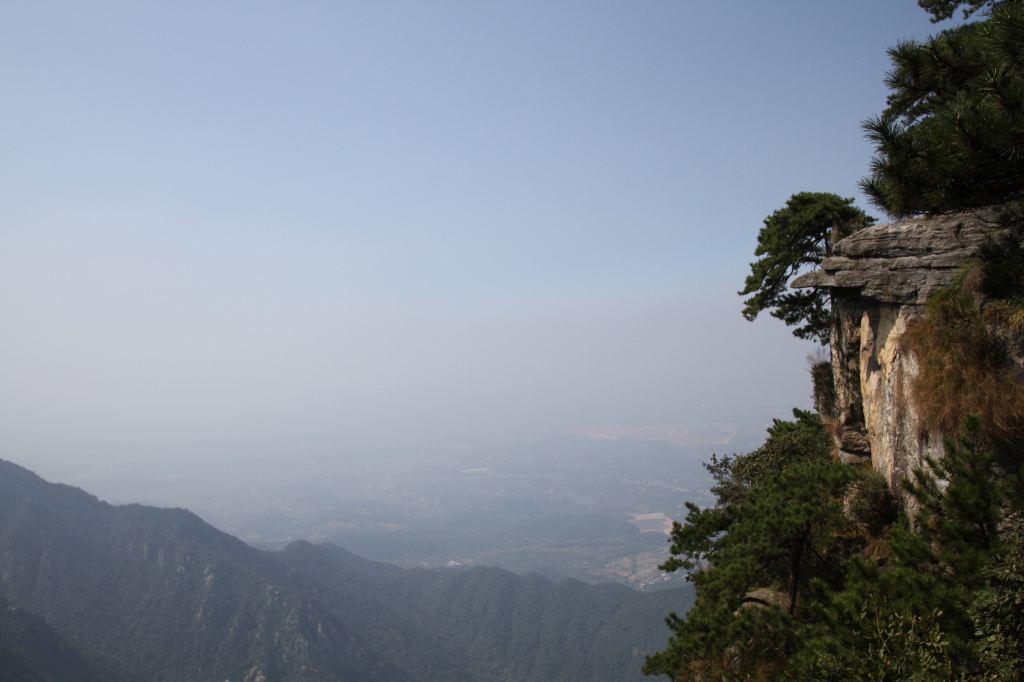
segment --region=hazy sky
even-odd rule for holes
[[[766,2],[533,2],[52,2],[7,0],[0,9],[0,454],[47,474],[125,461],[344,453],[451,440],[526,437],[604,427],[760,418],[809,401],[805,356],[810,349],[773,321],[745,323],[738,295],[762,218],[799,190],[832,191],[853,197],[871,155],[858,124],[884,105],[888,45],[935,31],[913,0]]]

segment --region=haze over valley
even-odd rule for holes
[[[734,425],[721,425],[693,433],[687,446],[678,432],[676,446],[662,440],[568,436],[498,447],[458,449],[421,459],[397,457],[346,465],[328,461],[298,463],[287,469],[260,461],[242,470],[215,467],[141,472],[127,468],[117,477],[97,478],[95,490],[113,502],[139,501],[160,506],[185,506],[220,528],[259,548],[278,549],[297,539],[337,544],[365,557],[406,566],[496,566],[522,574],[537,573],[555,579],[571,577],[590,582],[615,581],[643,589],[681,582],[682,575],[670,576],[656,568],[664,559],[669,521],[682,515],[682,501],[708,502],[709,476],[700,464],[712,448],[723,453],[747,447],[762,429],[745,434]]]

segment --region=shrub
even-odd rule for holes
[[[896,521],[899,509],[896,501],[884,477],[874,469],[867,466],[861,472],[860,479],[853,484],[847,502],[848,514],[855,523],[872,537],[876,538],[882,535],[889,526]]]
[[[831,360],[820,360],[814,362],[811,367],[814,406],[819,415],[827,419],[835,419],[836,393],[833,377]]]

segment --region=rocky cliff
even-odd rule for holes
[[[994,227],[994,214],[983,211],[874,225],[837,242],[819,269],[795,279],[793,288],[827,288],[831,294],[834,314],[830,338],[836,398],[836,438],[841,460],[851,463],[869,461],[886,479],[893,490],[902,495],[900,482],[918,466],[925,455],[941,455],[943,434],[924,430],[908,396],[917,367],[913,354],[904,350],[900,341],[911,319],[922,314],[924,305],[934,292],[951,284]]]

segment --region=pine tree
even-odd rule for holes
[[[1021,473],[1004,470],[992,453],[981,447],[978,419],[970,419],[958,444],[948,440],[944,457],[927,459],[907,487],[919,507],[912,524],[906,516],[892,531],[892,557],[886,565],[864,558],[853,558],[842,591],[822,590],[814,613],[800,634],[801,647],[791,660],[788,673],[796,677],[839,680],[899,680],[1016,679],[1019,669],[1011,661],[1024,662],[1024,620],[1018,607],[1024,603],[1019,587],[1024,586],[1021,513],[1024,509],[1024,484]]]
[[[952,18],[957,9],[962,9],[964,19],[983,9],[990,12],[993,7],[1002,4],[1002,0],[918,0],[918,5],[932,16],[932,21],[937,22]]]
[[[989,19],[946,30],[922,42],[905,40],[889,50],[893,66],[886,79],[890,94],[883,114],[864,123],[868,137],[877,145],[870,173],[861,186],[875,204],[893,216],[954,211],[1024,199],[1024,2],[1014,0],[994,6]],[[933,16],[945,16],[962,3],[932,2]],[[984,3],[969,3],[974,9]]]
[[[789,282],[799,273],[819,264],[828,253],[832,242],[872,223],[872,219],[853,205],[853,200],[828,193],[803,192],[791,196],[785,206],[766,217],[759,232],[755,255],[759,258],[750,265],[751,270],[739,295],[747,297],[742,315],[752,321],[764,310],[769,310],[771,315],[796,328],[793,333],[800,338],[814,339],[823,345],[828,343],[830,316],[829,298],[826,292],[815,290],[796,291],[789,289]]]
[[[827,437],[819,418],[808,412],[795,411],[795,422],[775,421],[765,446],[747,455],[713,460],[709,467],[717,481],[718,505],[704,510],[690,504],[685,523],[673,526],[671,558],[664,566],[667,570],[687,569],[697,589],[696,603],[685,619],[673,615],[668,619],[674,635],[667,649],[649,658],[644,670],[650,674],[690,675],[697,679],[718,679],[722,676],[741,677],[755,670],[781,669],[796,645],[794,635],[805,608],[804,593],[814,579],[837,585],[841,579],[843,551],[837,550],[844,540],[836,531],[844,525],[843,494],[855,474],[851,468],[831,462]]]

